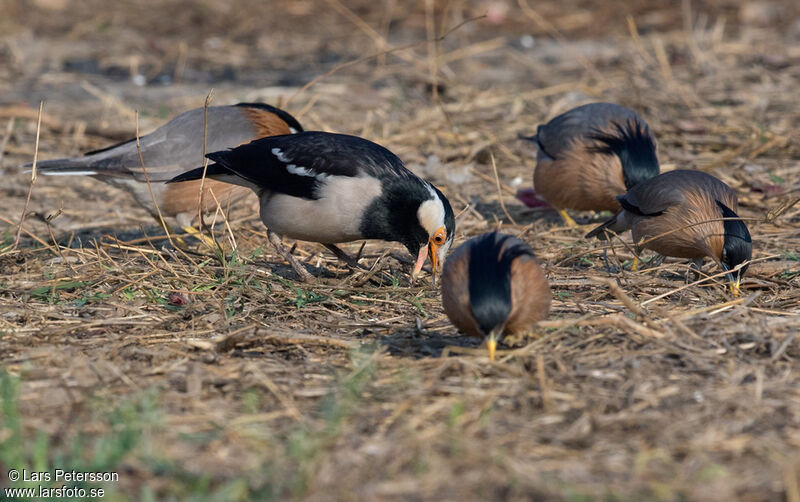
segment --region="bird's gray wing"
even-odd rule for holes
[[[734,191],[719,179],[704,172],[692,170],[675,170],[657,176],[635,186],[625,194],[617,198],[623,207],[634,214],[647,215],[657,215],[672,206],[683,204],[686,200],[686,194],[690,191],[705,191],[715,199],[724,203],[736,205],[736,195]]]
[[[554,118],[538,128],[536,138],[540,151],[555,160],[572,148],[575,140],[592,142],[592,136],[601,131],[607,130],[613,123],[623,124],[630,120],[645,122],[633,110],[613,103],[592,103],[574,108]]]
[[[142,157],[150,181],[166,181],[203,163],[204,110],[199,108],[182,113],[163,126],[140,138]],[[132,177],[141,181],[145,179],[135,139],[88,154],[83,157],[45,161],[38,165],[44,174],[91,174],[108,177]],[[220,106],[208,108],[207,144],[206,153],[234,147],[252,140],[257,136],[256,128],[243,112],[243,108],[235,106]]]

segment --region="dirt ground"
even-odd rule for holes
[[[114,471],[119,481],[77,485],[104,488],[109,500],[689,500],[800,501],[800,205],[790,206],[800,195],[800,7],[795,0],[751,2],[737,0],[594,2],[584,1],[379,0],[201,1],[0,0],[0,400],[0,487],[37,485],[8,481],[7,469]],[[446,347],[479,348],[449,325],[429,276],[412,285],[402,247],[370,241],[363,260],[375,274],[349,273],[320,245],[298,241],[295,252],[320,278],[305,286],[268,246],[254,199],[233,208],[214,232],[224,254],[188,237],[189,253],[177,250],[129,195],[90,178],[37,178],[18,245],[14,245],[31,180],[18,166],[34,157],[39,102],[45,100],[38,150],[42,159],[78,154],[131,136],[151,130],[179,112],[202,105],[213,87],[213,105],[258,100],[285,107],[307,128],[357,134],[391,148],[411,169],[441,186],[458,215],[456,243],[497,227],[531,243],[546,269],[554,295],[551,315],[530,338],[513,341],[492,364],[483,352],[455,353]],[[713,173],[735,188],[753,237],[754,257],[739,298],[732,298],[719,281],[687,286],[688,263],[675,259],[631,273],[632,253],[618,240],[610,254],[618,272],[605,271],[602,246],[581,237],[603,215],[574,213],[582,229],[568,229],[553,210],[525,208],[513,194],[531,183],[536,151],[517,137],[562,111],[598,99],[637,108],[657,135],[662,169],[691,168]]]

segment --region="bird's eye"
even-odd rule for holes
[[[443,245],[446,239],[445,232],[444,228],[440,228],[434,235],[432,239],[433,243],[437,245]]]

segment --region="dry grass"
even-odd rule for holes
[[[589,10],[574,1],[510,4],[505,18],[469,22],[437,44],[415,44],[504,2],[419,2],[415,8],[388,0],[375,9],[368,2],[298,1],[267,9],[258,2],[120,5],[112,14],[88,1],[69,5],[60,15],[40,16],[63,2],[40,0],[33,8],[10,0],[0,58],[10,69],[0,71],[0,121],[14,119],[1,133],[5,242],[0,253],[0,367],[14,378],[4,377],[3,470],[42,451],[50,463],[119,470],[118,498],[312,499],[713,500],[800,500],[800,393],[798,327],[800,316],[800,206],[776,210],[796,198],[800,187],[798,8],[790,0],[751,7],[731,0],[712,7],[683,2],[684,10],[647,0]],[[19,247],[12,246],[31,178],[15,167],[33,156],[37,111],[24,104],[45,98],[39,158],[78,153],[133,132],[135,109],[142,109],[142,131],[183,109],[200,105],[212,85],[218,103],[263,99],[280,105],[308,81],[341,63],[404,45],[414,46],[346,67],[296,95],[288,107],[308,127],[360,134],[393,149],[413,170],[442,186],[459,216],[457,242],[495,227],[520,236],[534,247],[547,270],[554,294],[551,317],[534,337],[516,341],[491,365],[483,355],[441,355],[447,346],[476,347],[449,326],[433,287],[409,283],[403,249],[370,242],[364,252],[372,271],[351,276],[318,245],[298,242],[295,253],[317,270],[320,280],[309,287],[293,281],[290,269],[272,254],[251,203],[227,214],[239,252],[221,224],[215,231],[225,255],[196,243],[198,255],[172,250],[147,215],[123,193],[90,180],[38,178]],[[744,297],[732,300],[715,278],[686,288],[687,264],[674,260],[633,273],[626,268],[632,255],[619,240],[609,254],[620,273],[604,271],[601,247],[562,225],[555,212],[524,209],[512,196],[517,186],[531,183],[532,149],[515,137],[574,105],[599,98],[638,108],[658,135],[662,168],[699,168],[714,173],[739,191],[742,217],[753,218],[754,262],[743,283]],[[153,82],[144,89],[133,84],[126,68]],[[534,34],[532,50],[520,45],[520,35]],[[214,73],[227,66],[236,78]],[[14,403],[22,422],[13,428]],[[9,389],[19,378],[19,397]],[[308,23],[321,27],[311,38]],[[156,84],[167,74],[173,85]]]

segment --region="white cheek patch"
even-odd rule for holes
[[[441,201],[437,196],[433,199],[424,201],[419,207],[417,214],[418,219],[422,227],[427,231],[429,235],[433,235],[437,230],[445,225],[444,220],[445,212],[444,207]]]
[[[291,161],[291,159],[283,153],[280,149],[281,148],[272,148],[271,151],[274,156],[280,161],[286,163],[292,162]]]

